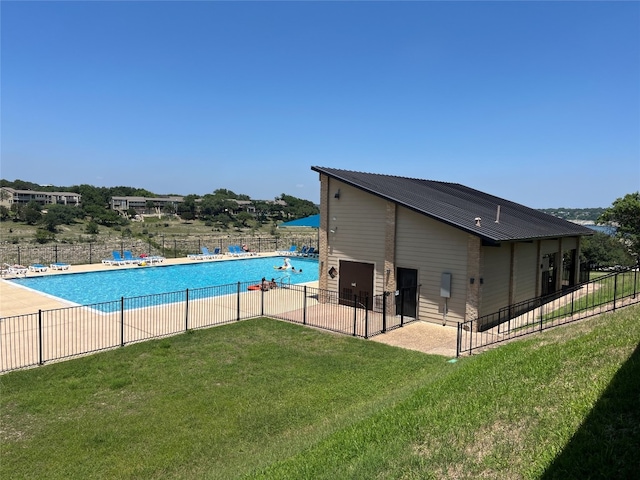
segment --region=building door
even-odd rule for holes
[[[396,301],[396,315],[400,315],[415,318],[417,317],[417,287],[418,271],[415,269],[402,268],[398,267],[396,271],[396,288],[397,292]]]
[[[357,307],[371,309],[373,302],[373,283],[374,265],[367,263],[340,260],[339,287],[340,296],[339,303],[345,305],[353,306],[355,301]]]

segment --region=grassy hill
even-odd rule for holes
[[[257,319],[134,345],[105,353],[1,376],[2,453],[1,478],[219,478],[312,479],[545,478],[633,478],[640,469],[637,448],[640,442],[640,306],[630,308],[551,330],[457,362],[359,339],[336,335],[268,319]]]

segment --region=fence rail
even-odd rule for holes
[[[359,337],[367,338],[416,320],[396,314],[395,297],[388,293],[375,297],[372,302],[367,298],[341,298],[337,293],[301,285],[279,284],[277,288],[266,291],[248,289],[259,282],[240,282],[233,284],[121,299],[115,301],[41,311],[37,313],[0,318],[0,373],[119,347],[147,340],[257,317],[265,316]],[[373,310],[360,307],[373,303]]]
[[[96,243],[26,245],[0,244],[0,264],[20,264],[25,265],[37,263],[46,264],[62,262],[72,264],[90,264],[99,263],[106,258],[111,258],[112,251],[117,250],[122,254],[126,250],[130,250],[137,256],[143,253],[150,255],[158,255],[168,258],[176,258],[183,257],[190,253],[200,253],[202,245],[212,250],[217,246],[224,252],[228,251],[228,246],[246,244],[250,250],[258,253],[275,251],[287,249],[292,245],[296,245],[300,248],[304,245],[318,249],[318,237],[311,235],[289,235],[285,237],[267,236],[260,237],[246,236],[202,236],[197,238],[189,237],[171,237],[155,236],[144,241],[140,239],[131,238],[114,240],[109,242]]]
[[[457,342],[457,356],[512,339],[564,324],[569,323],[640,302],[640,275],[637,267],[604,275],[590,281],[582,283],[559,293],[536,298],[505,307],[497,312],[458,325]]]

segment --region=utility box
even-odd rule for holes
[[[450,298],[451,296],[451,273],[442,273],[441,276],[441,281],[440,296],[444,298]]]

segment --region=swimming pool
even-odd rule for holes
[[[19,285],[82,305],[87,305],[118,300],[122,297],[127,298],[238,283],[252,282],[259,283],[262,277],[294,284],[304,283],[318,280],[318,260],[308,258],[292,258],[291,263],[297,269],[302,269],[302,273],[275,270],[274,266],[282,265],[283,261],[282,257],[268,257],[194,263],[168,266],[153,266],[70,274],[20,278],[9,280]]]

